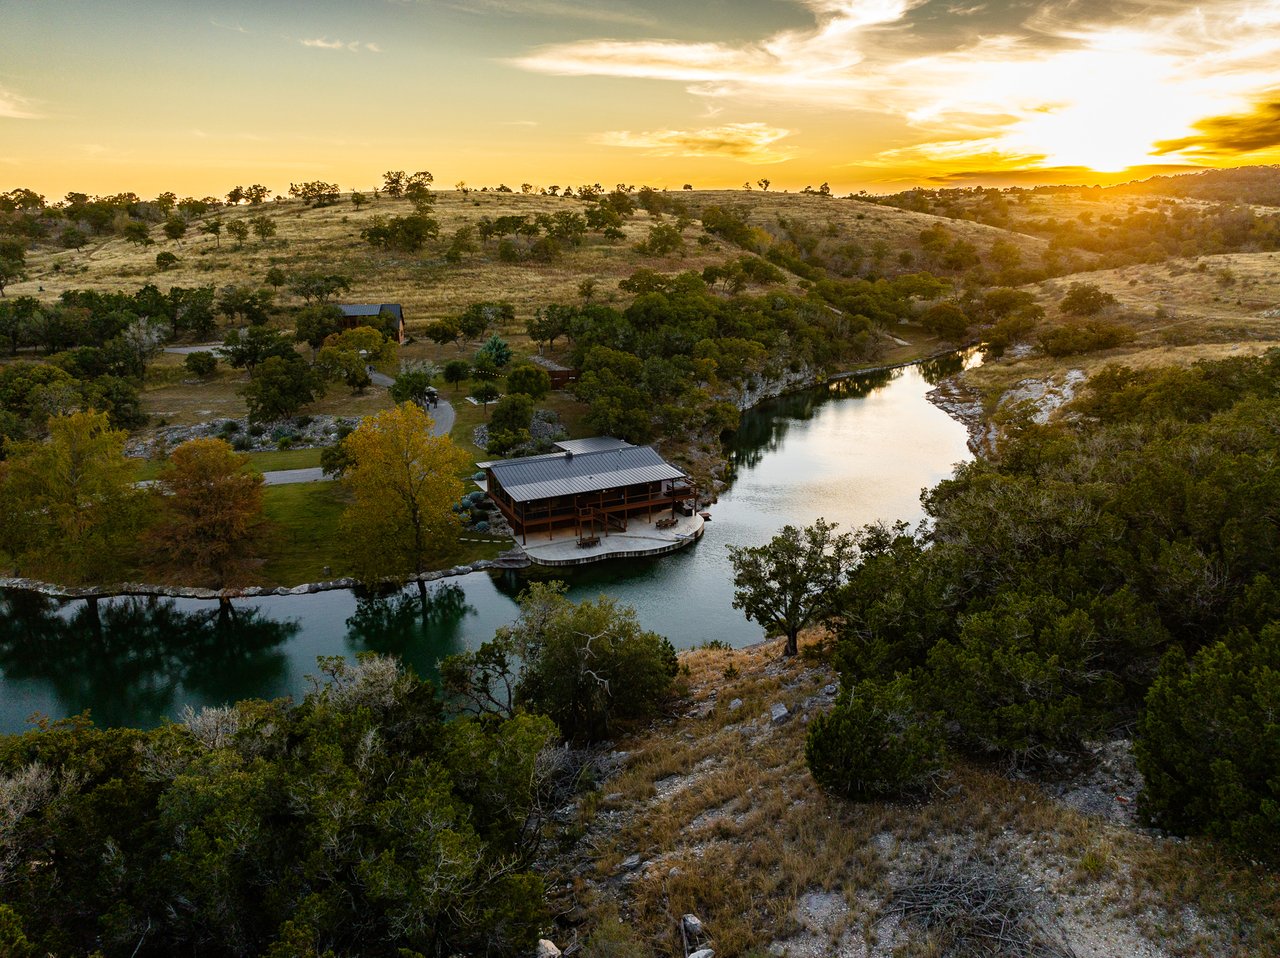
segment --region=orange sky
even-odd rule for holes
[[[1057,0],[708,0],[694,5],[666,0],[124,0],[19,0],[0,11],[0,189],[26,185],[54,198],[68,191],[221,194],[237,183],[262,182],[280,192],[292,181],[323,178],[347,189],[377,185],[383,169],[430,169],[440,185],[644,183],[658,187],[734,187],[768,177],[777,190],[829,182],[835,191],[889,191],[919,184],[1113,182],[1168,168],[1280,162],[1280,0],[1220,0],[1200,3]]]

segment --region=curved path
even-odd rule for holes
[[[298,469],[267,471],[263,473],[265,486],[327,481],[320,467],[310,467]],[[432,434],[436,436],[447,435],[450,431],[455,420],[454,408],[446,401],[441,398],[437,407],[428,410],[434,421]]]

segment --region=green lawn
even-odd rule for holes
[[[264,555],[263,577],[273,584],[289,586],[340,576],[344,544],[338,525],[344,504],[339,484],[332,482],[319,482],[265,487],[264,492],[264,512],[271,523]],[[332,567],[329,576],[323,572],[325,566]]]
[[[334,482],[316,482],[266,487],[264,491],[264,511],[271,524],[264,550],[263,580],[272,585],[292,586],[345,575],[349,571],[344,564],[346,545],[339,531],[339,522],[345,503],[339,484]],[[464,530],[455,548],[440,556],[439,567],[444,568],[481,559],[491,559],[512,546],[510,538],[496,538]],[[323,571],[327,565],[331,571],[327,574]]]
[[[316,467],[320,465],[322,448],[306,448],[248,453],[250,470],[262,472]],[[135,471],[136,481],[153,480],[158,476],[165,463],[158,460],[140,460]]]

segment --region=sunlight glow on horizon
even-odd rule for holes
[[[304,10],[237,0],[130,0],[115,10],[71,0],[47,0],[4,16],[14,52],[0,78],[0,187],[29,186],[56,197],[68,191],[217,194],[240,182],[319,179],[368,190],[387,168],[432,169],[439,184],[632,182],[664,187],[734,188],[765,173],[781,189],[829,182],[836,192],[962,180],[973,184],[1017,175],[1025,182],[1115,182],[1125,171],[1168,167],[1199,168],[1280,162],[1280,0],[1173,0],[1154,6],[1135,0],[1064,6],[1051,0],[944,6],[925,0],[744,0],[732,30],[717,31],[713,14],[669,0],[488,0],[473,7],[430,0],[315,0]]]

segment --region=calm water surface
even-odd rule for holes
[[[187,706],[217,705],[249,697],[302,696],[321,656],[351,656],[365,649],[397,654],[423,675],[432,675],[439,658],[481,643],[516,615],[515,598],[532,573],[473,574],[437,585],[425,616],[415,590],[388,598],[360,598],[350,591],[238,601],[228,608],[213,602],[142,598],[63,602],[27,593],[0,591],[0,732],[21,731],[35,712],[55,719],[89,709],[98,724],[150,727]],[[919,495],[968,457],[965,429],[924,399],[932,384],[976,359],[957,356],[912,367],[862,376],[764,403],[747,414],[730,447],[733,482],[711,509],[713,517],[701,542],[679,553],[651,560],[606,563],[557,573],[568,580],[573,599],[608,593],[637,608],[642,624],[669,637],[679,649],[717,638],[739,647],[760,640],[764,632],[732,608],[732,576],[725,545],[761,545],[786,523],[804,525],[821,516],[850,529],[875,520],[921,519]]]

